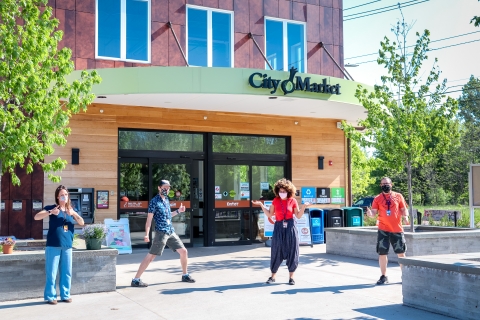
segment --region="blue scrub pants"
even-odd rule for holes
[[[72,273],[72,248],[54,247],[46,247],[45,251],[46,267],[45,265],[46,277],[46,283],[44,293],[44,299],[47,301],[57,300],[56,283],[57,272],[60,266],[60,272],[59,287],[61,300],[66,300],[70,298],[70,293]]]

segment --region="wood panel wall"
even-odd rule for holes
[[[292,144],[292,179],[297,188],[304,186],[333,187],[346,187],[346,141],[342,130],[337,129],[335,120],[286,117],[233,113],[170,109],[147,107],[135,107],[93,104],[86,113],[73,116],[70,125],[72,132],[65,147],[57,149],[52,159],[59,156],[71,162],[71,148],[80,148],[80,165],[69,165],[61,174],[63,184],[68,187],[86,187],[114,191],[115,195],[110,197],[110,209],[96,209],[95,215],[98,222],[106,218],[117,218],[118,128],[127,128],[229,133],[290,136]],[[45,204],[52,203],[56,185],[45,179]],[[325,170],[318,170],[318,156],[325,156]],[[333,166],[328,165],[329,160],[333,160]]]

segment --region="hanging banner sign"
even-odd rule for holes
[[[106,219],[103,221],[107,228],[106,245],[111,248],[117,249],[120,254],[132,254],[132,249],[130,235],[129,221],[128,218],[121,218],[120,220]]]

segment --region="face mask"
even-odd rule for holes
[[[168,191],[165,189],[161,189],[160,193],[162,194],[160,195],[167,196],[168,195]]]
[[[64,201],[63,202],[67,201],[67,196],[60,196],[60,201]]]
[[[388,193],[391,191],[391,185],[382,185],[381,188],[383,192]]]
[[[287,198],[287,193],[279,193],[280,198],[283,199]]]

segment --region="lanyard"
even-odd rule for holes
[[[388,201],[384,193],[382,191],[382,194],[384,198],[388,208],[387,211],[388,209],[387,213],[389,216],[390,212],[391,198],[391,196],[390,194]]]
[[[280,197],[281,206],[282,208],[282,212],[284,216],[284,219],[282,220],[286,220],[287,209],[285,207],[284,209],[283,201]],[[287,207],[288,205],[288,197],[287,199]]]

